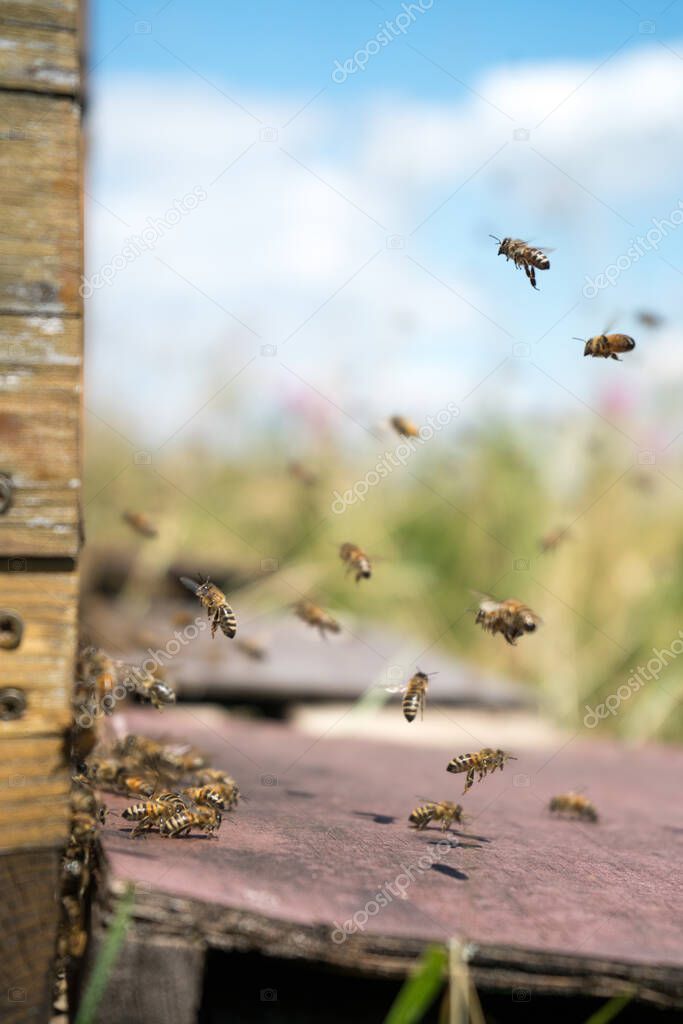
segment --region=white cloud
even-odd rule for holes
[[[303,103],[300,97],[235,96],[256,118],[196,79],[144,77],[103,80],[92,109],[93,163],[88,186],[88,273],[99,271],[152,219],[165,217],[176,201],[199,186],[207,198],[89,299],[90,401],[111,418],[125,409],[130,432],[150,443],[161,442],[251,357],[265,344],[277,344],[279,357],[345,409],[359,402],[371,422],[409,402],[412,387],[416,416],[468,391],[509,351],[514,340],[539,338],[579,297],[584,274],[597,271],[621,251],[633,229],[592,197],[593,193],[641,226],[670,209],[683,149],[683,79],[676,56],[657,46],[615,56],[594,73],[591,64],[543,64],[496,68],[473,85],[478,93],[453,104],[396,97],[349,108],[321,97],[272,140],[262,129],[282,126]],[[521,232],[526,229],[562,250],[536,297],[523,278],[497,259],[487,231]],[[194,425],[204,432],[223,403],[252,395],[251,410],[271,410],[298,386],[271,362],[257,362]],[[627,300],[654,275],[655,257],[647,256],[624,283]],[[586,371],[571,345],[558,357],[574,375]],[[162,383],[153,419],[141,398]],[[584,316],[561,326],[568,335],[586,332]],[[514,141],[514,128],[531,129],[529,142]],[[513,389],[498,388],[500,409]],[[525,398],[519,384],[514,390],[515,409]],[[492,400],[485,386],[474,401]],[[386,246],[392,235],[400,236],[397,249]]]

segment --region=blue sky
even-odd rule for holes
[[[87,278],[105,271],[87,296],[90,392],[105,417],[143,444],[176,444],[241,425],[276,421],[294,408],[352,434],[399,410],[420,419],[454,399],[472,419],[494,412],[604,410],[615,388],[645,424],[663,387],[683,371],[680,332],[682,258],[676,224],[635,260],[627,257],[632,240],[680,208],[683,149],[683,2],[482,3],[474,5],[432,0],[382,47],[372,42],[405,15],[404,5],[387,0],[215,3],[111,0],[91,4],[90,159],[87,183]],[[644,337],[627,365],[584,361],[572,336],[599,333],[616,316],[618,328],[636,334],[634,311],[653,307],[668,318],[664,331]],[[520,235],[555,249],[538,294],[497,253],[488,233]],[[149,248],[128,260],[123,249],[151,223],[161,224]],[[165,397],[150,425],[139,399],[163,379]],[[586,282],[621,260],[615,283],[587,298]],[[168,213],[198,190],[202,197],[179,215]],[[339,66],[353,69],[342,82],[332,77]]]

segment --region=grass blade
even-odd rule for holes
[[[609,1000],[586,1020],[585,1024],[609,1024],[625,1007],[633,998],[632,994],[613,998]]]
[[[441,946],[433,946],[426,949],[419,961],[415,972],[406,980],[398,994],[383,1024],[415,1024],[423,1018],[436,998],[444,983],[447,960],[446,950]]]
[[[131,919],[134,901],[134,892],[132,886],[129,886],[121,899],[102,947],[100,951],[85,989],[75,1020],[75,1024],[95,1024],[97,1010],[104,994],[112,971],[121,949]]]

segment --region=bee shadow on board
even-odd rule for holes
[[[386,815],[374,812],[362,811],[354,810],[352,813],[357,816],[369,818],[375,823],[384,825],[396,823],[397,818],[394,816]]]
[[[466,873],[448,865],[442,864],[432,864],[429,869],[457,880],[468,880],[470,876]]]

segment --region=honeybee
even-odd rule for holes
[[[220,810],[226,809],[226,799],[230,799],[226,795],[225,787],[222,785],[213,785],[210,784],[199,787],[188,787],[182,790],[183,795],[186,796],[196,804],[201,805],[208,805]]]
[[[213,789],[220,793],[225,809],[230,809],[238,804],[240,797],[240,791],[235,781],[226,773],[216,769],[207,768],[196,773],[196,780],[205,790]]]
[[[549,808],[550,812],[565,813],[590,822],[598,822],[598,815],[595,806],[587,797],[573,792],[564,794],[553,797],[550,801]]]
[[[224,635],[229,638],[233,638],[237,630],[237,622],[233,611],[225,595],[219,587],[212,583],[208,577],[203,578],[200,576],[198,582],[187,577],[180,577],[180,582],[198,597],[201,603],[207,610],[208,616],[211,622],[211,635],[213,639],[219,626]]]
[[[77,681],[85,685],[87,691],[86,702],[91,704],[99,702],[107,715],[112,712],[114,704],[113,691],[120,675],[121,664],[109,656],[103,649],[92,646],[88,646],[80,650],[76,667]]]
[[[485,748],[478,752],[459,755],[452,759],[447,766],[447,771],[455,774],[467,772],[465,786],[463,792],[467,792],[472,785],[477,774],[477,781],[482,781],[486,775],[498,769],[502,770],[507,760],[518,758],[499,749]]]
[[[339,633],[341,628],[338,622],[328,613],[310,600],[303,599],[294,606],[295,614],[303,621],[310,625],[318,628],[324,637],[326,631],[334,633]]]
[[[352,543],[346,542],[340,545],[339,553],[341,560],[347,564],[347,572],[354,570],[356,582],[358,582],[362,579],[370,579],[372,572],[370,562],[364,551]]]
[[[139,512],[125,511],[122,515],[122,519],[137,533],[147,538],[156,538],[158,535],[158,530],[151,519],[145,513]]]
[[[665,322],[665,318],[659,314],[649,311],[639,311],[636,315],[639,322],[645,326],[651,328],[655,328],[660,326]]]
[[[153,799],[129,806],[121,813],[124,819],[134,821],[138,823],[132,831],[132,835],[136,836],[145,831],[149,831],[157,825],[162,817],[167,817],[186,809],[186,805],[180,796],[172,792],[164,792]]]
[[[267,652],[265,647],[254,639],[248,638],[240,638],[235,641],[235,645],[238,650],[246,656],[253,660],[263,660],[267,657]]]
[[[502,633],[507,643],[514,646],[518,638],[527,633],[534,632],[542,622],[541,618],[522,602],[516,599],[509,599],[499,602],[487,597],[480,602],[475,621],[482,626],[483,630],[493,634]]]
[[[133,678],[135,691],[142,699],[151,702],[156,709],[161,709],[165,705],[173,704],[176,700],[176,693],[167,682],[151,672],[138,668],[131,670],[129,678]]]
[[[124,792],[125,795],[151,797],[156,787],[154,782],[149,777],[132,775],[126,774],[123,768],[116,780],[119,786]]]
[[[289,463],[288,467],[290,475],[306,486],[310,487],[316,484],[318,480],[318,475],[296,460],[294,460]]]
[[[536,269],[541,270],[549,270],[550,262],[547,256],[540,248],[534,247],[522,240],[508,237],[501,240],[495,236],[489,235],[499,244],[498,255],[504,255],[507,261],[512,259],[517,268],[523,267],[532,287],[537,290],[535,273]]]
[[[160,835],[174,837],[189,834],[194,827],[215,837],[222,820],[219,811],[213,807],[207,806],[200,806],[194,809],[179,809],[169,816],[160,818],[158,822]]]
[[[407,437],[419,437],[419,427],[411,420],[405,417],[398,415],[391,417],[389,422],[393,428],[400,436]]]
[[[569,528],[558,527],[545,534],[539,541],[539,547],[542,553],[554,550],[565,540],[571,538],[571,532]]]
[[[421,720],[423,718],[429,679],[428,674],[418,670],[411,678],[406,685],[402,702],[402,709],[404,716],[408,722],[412,722],[415,718],[419,709],[421,716]]]
[[[85,928],[83,902],[75,895],[64,895],[61,899],[62,914],[57,945],[57,954],[63,958],[69,957],[77,959],[83,956],[87,943],[87,932]]]
[[[611,358],[617,361],[622,361],[616,353],[624,353],[635,349],[635,340],[630,336],[618,333],[604,333],[587,339],[577,338],[572,339],[585,342],[584,357],[589,356],[596,358]]]
[[[453,822],[461,823],[463,819],[463,810],[462,805],[448,801],[432,802],[431,801],[414,809],[409,816],[409,821],[414,828],[421,830],[425,830],[431,821],[441,821],[441,830],[446,832]]]

